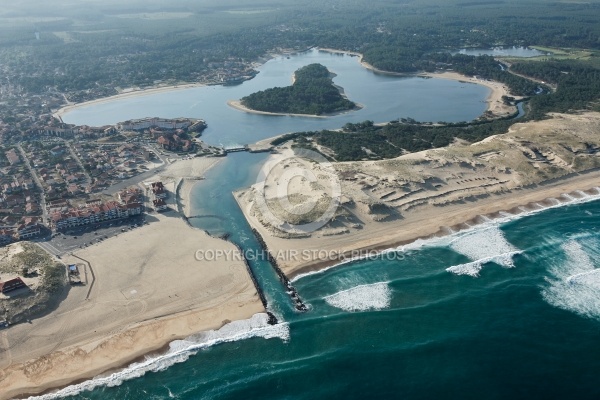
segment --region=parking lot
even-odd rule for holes
[[[120,234],[124,232],[152,222],[156,218],[146,215],[142,215],[131,218],[107,221],[98,224],[73,228],[60,232],[54,233],[45,238],[36,240],[40,246],[49,252],[57,256],[61,256],[67,253],[78,250]]]

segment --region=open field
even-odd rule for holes
[[[443,234],[462,229],[485,219],[497,217],[500,212],[519,213],[527,209],[536,209],[552,204],[547,199],[560,197],[564,194],[581,197],[579,190],[588,190],[595,195],[600,184],[600,140],[597,134],[600,129],[600,113],[589,112],[577,115],[555,114],[549,120],[515,124],[507,134],[493,136],[473,145],[457,143],[449,147],[410,154],[389,160],[334,163],[341,182],[341,204],[334,217],[326,226],[312,233],[288,233],[272,225],[257,206],[256,195],[264,196],[267,204],[281,204],[278,191],[270,190],[258,193],[256,187],[236,193],[236,198],[248,220],[263,236],[270,250],[274,252],[323,250],[340,254],[358,250],[390,248],[420,238]],[[282,259],[279,266],[290,276],[335,264],[337,260],[299,259]],[[307,164],[316,177],[324,174],[323,165]],[[310,200],[318,206],[323,193],[316,191]],[[310,192],[301,190],[304,196],[310,196]]]

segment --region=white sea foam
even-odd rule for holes
[[[521,253],[518,249],[509,243],[506,239],[503,232],[497,226],[490,226],[484,229],[470,231],[455,238],[450,244],[450,248],[457,252],[466,256],[474,261],[467,263],[458,265],[447,268],[446,271],[459,275],[468,275],[476,278],[485,264],[493,262],[507,268],[515,267],[512,259],[515,254]]]
[[[591,271],[581,273],[571,276],[567,278],[567,283],[581,285],[586,286],[591,288],[600,289],[600,269],[596,269]]]
[[[520,251],[514,251],[489,257],[485,257],[481,259],[471,262],[450,267],[445,270],[457,275],[466,275],[474,277],[478,277],[481,270],[485,264],[492,262],[501,265],[505,267],[510,268],[514,267],[513,256],[520,253]]]
[[[327,303],[332,306],[350,312],[356,311],[379,310],[389,307],[392,297],[388,282],[381,282],[379,283],[362,285],[333,294],[324,298]]]
[[[191,336],[184,340],[177,340],[170,343],[169,349],[165,354],[147,359],[141,362],[135,363],[119,371],[106,376],[97,377],[87,381],[61,389],[55,392],[39,396],[32,396],[27,399],[45,400],[54,399],[75,395],[84,391],[91,390],[103,386],[111,387],[118,386],[125,381],[143,376],[147,372],[162,371],[175,364],[183,362],[200,350],[221,343],[231,342],[254,337],[261,337],[266,339],[279,338],[285,341],[289,340],[289,325],[285,323],[274,325],[268,325],[268,314],[260,313],[246,320],[230,322],[218,330],[204,332]]]
[[[474,261],[499,256],[503,254],[519,251],[505,239],[504,234],[498,226],[492,226],[479,230],[474,230],[456,238],[451,242],[450,247],[455,251],[468,257]]]
[[[452,233],[448,236],[444,237],[436,237],[428,239],[419,239],[406,245],[391,249],[390,251],[406,252],[412,250],[417,250],[429,247],[442,247],[447,245],[454,238],[463,236],[473,231],[484,230],[490,227],[497,227],[502,224],[529,216],[535,215],[551,209],[577,204],[582,204],[600,199],[600,187],[595,187],[596,194],[588,194],[584,192],[581,198],[577,198],[570,196],[572,200],[566,202],[562,202],[554,198],[546,199],[553,205],[545,206],[537,202],[536,204],[539,208],[517,214],[513,214],[503,211],[498,212],[500,217],[478,225],[472,226],[468,229]],[[304,274],[300,274],[293,279],[292,282],[311,275],[319,274],[336,267],[357,260],[353,259],[344,261],[335,265],[316,271],[312,271]]]
[[[600,244],[600,240],[596,238],[590,238],[586,240],[569,240],[561,246],[565,256],[564,260],[555,261],[550,264],[549,271],[551,275],[547,280],[547,285],[542,292],[543,298],[551,305],[591,318],[600,319],[600,269],[596,269],[596,264],[589,254],[591,249],[597,249]]]

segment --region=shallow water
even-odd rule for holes
[[[548,54],[541,51],[533,48],[521,47],[514,46],[512,47],[497,47],[490,49],[462,49],[454,53],[469,55],[473,56],[490,55],[496,57],[521,57],[526,58],[540,56]]]

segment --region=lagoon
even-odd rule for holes
[[[314,49],[287,57],[280,56],[270,60],[258,68],[259,74],[253,79],[236,86],[207,86],[156,93],[118,99],[77,107],[62,115],[64,122],[81,125],[99,125],[112,124],[130,119],[154,116],[167,118],[184,117],[205,119],[209,127],[203,132],[203,140],[209,144],[227,146],[251,143],[286,132],[303,131],[339,128],[348,122],[360,122],[366,120],[385,122],[399,118],[410,117],[423,122],[455,122],[472,120],[483,114],[487,107],[485,101],[491,90],[483,86],[455,81],[412,76],[400,77],[377,74],[360,66],[357,57],[345,54],[335,54]],[[227,105],[227,100],[237,100],[251,93],[273,87],[290,85],[293,72],[299,68],[312,63],[320,63],[336,74],[334,82],[343,88],[349,99],[362,105],[363,109],[325,118],[274,116],[250,114],[234,109]]]

